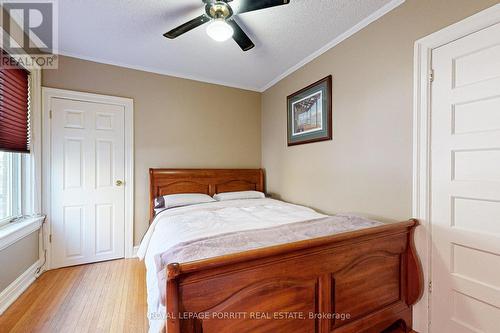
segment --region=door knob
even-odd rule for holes
[[[122,186],[124,183],[124,181],[120,180],[116,180],[116,186]]]

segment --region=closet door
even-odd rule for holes
[[[124,108],[120,106],[64,99],[53,98],[51,106],[51,239],[53,268],[102,261],[124,257],[124,172],[125,168],[124,149]]]

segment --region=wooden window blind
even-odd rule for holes
[[[30,133],[29,106],[29,73],[23,68],[17,64],[13,58],[12,58],[1,49],[0,66],[0,151],[29,153]]]

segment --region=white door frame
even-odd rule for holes
[[[421,221],[421,226],[416,230],[415,239],[416,246],[422,263],[424,275],[424,293],[422,299],[414,306],[413,315],[414,329],[419,332],[424,333],[430,332],[429,326],[430,320],[430,309],[431,303],[429,291],[429,281],[431,265],[431,255],[430,196],[430,147],[431,143],[430,130],[431,104],[432,56],[432,50],[500,22],[500,4],[497,4],[466,19],[416,41],[414,51],[414,96],[413,129],[413,216]]]
[[[134,255],[134,241],[133,237],[134,231],[134,128],[133,124],[134,114],[134,103],[133,99],[58,89],[42,87],[42,101],[43,105],[42,110],[42,148],[43,152],[42,163],[42,188],[43,194],[42,203],[43,211],[48,216],[44,227],[44,241],[47,246],[46,265],[46,269],[52,269],[52,257],[51,246],[49,242],[49,236],[51,233],[51,205],[50,201],[51,197],[51,176],[50,170],[51,152],[51,125],[50,118],[51,98],[67,99],[77,101],[100,103],[122,106],[125,111],[125,126],[124,130],[125,134],[125,199],[124,203],[125,211],[125,243],[125,258],[132,258]]]

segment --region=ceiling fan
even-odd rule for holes
[[[268,8],[283,5],[289,4],[290,0],[241,0],[239,6],[235,11],[228,3],[234,0],[202,0],[205,5],[205,13],[202,15],[191,20],[164,34],[165,38],[174,39],[191,30],[208,22],[210,22],[207,28],[207,34],[213,39],[220,42],[225,41],[232,37],[244,52],[253,48],[255,45],[232,17],[244,13]]]

